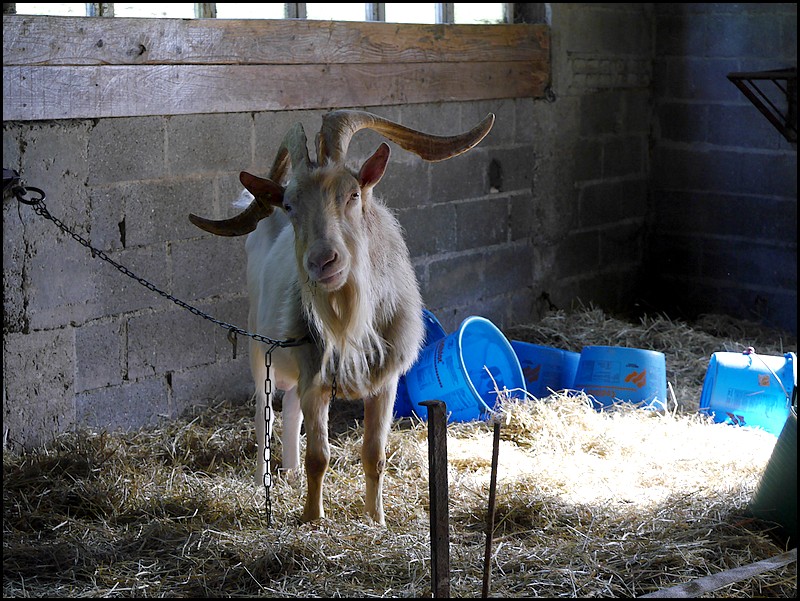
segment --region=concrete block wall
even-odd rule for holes
[[[534,314],[556,307],[566,309],[593,303],[615,312],[629,312],[639,293],[648,212],[647,181],[649,173],[649,141],[652,106],[651,96],[653,29],[652,4],[602,4],[556,3],[551,6],[553,93],[552,102],[534,102],[527,126],[531,129],[535,156],[533,195],[530,218],[533,255]]]
[[[653,227],[646,266],[650,304],[678,316],[691,317],[700,313],[715,312],[758,321],[797,334],[797,146],[789,143],[727,77],[728,73],[779,69],[797,66],[797,4],[656,4],[655,119],[653,137],[652,193],[654,202]],[[760,86],[781,106],[771,82]]]
[[[655,21],[653,4],[565,4],[548,4],[552,35],[552,95],[546,100],[520,99],[365,108],[420,129],[443,134],[468,129],[490,111],[498,115],[494,129],[477,148],[448,162],[429,164],[394,146],[387,174],[378,189],[403,225],[426,303],[450,332],[470,313],[485,316],[502,328],[534,319],[548,309],[595,303],[609,311],[628,312],[641,294],[647,228],[652,215],[649,188]],[[151,424],[218,397],[247,399],[252,392],[245,341],[241,339],[235,360],[225,330],[189,313],[124,276],[15,200],[3,199],[4,360],[4,428],[9,444],[31,446],[44,442],[54,433],[86,425],[96,428],[131,428]],[[118,262],[167,291],[224,321],[246,324],[243,240],[215,238],[196,229],[185,219],[189,211],[220,219],[233,213],[229,203],[239,192],[238,171],[267,172],[282,134],[298,119],[309,133],[319,128],[321,110],[42,122],[4,122],[3,166],[20,170],[26,183],[47,190],[50,211]],[[352,143],[350,157],[367,157],[379,145],[377,135],[362,131]],[[529,4],[516,6],[524,16]]]
[[[3,199],[4,288],[4,428],[9,445],[31,446],[46,441],[53,433],[82,426],[113,429],[147,426],[219,397],[248,399],[252,392],[245,339],[240,339],[235,360],[226,330],[183,309],[92,255],[88,249],[12,198]],[[220,320],[247,328],[244,240],[213,237],[189,224],[189,212],[220,218],[234,213],[231,202],[239,194],[238,171],[268,172],[282,136],[292,122],[300,120],[311,137],[319,127],[322,111],[281,112],[4,123],[4,166],[19,170],[25,183],[45,190],[48,210],[96,248],[150,283]],[[468,314],[482,314],[501,326],[529,319],[531,290],[528,222],[514,217],[528,210],[531,200],[531,141],[524,121],[530,102],[510,101],[365,108],[426,131],[444,134],[467,130],[490,111],[497,114],[497,126],[477,149],[449,161],[431,165],[394,145],[387,174],[377,189],[403,225],[426,302],[450,331]],[[370,131],[355,137],[349,156],[364,160],[382,140]]]

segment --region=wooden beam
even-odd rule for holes
[[[533,61],[544,63],[549,62],[549,29],[543,25],[440,25],[292,20],[178,19],[115,18],[102,20],[83,17],[58,17],[8,15],[3,17],[3,66],[66,65],[222,64],[329,64],[450,62],[461,63],[482,62]]]
[[[548,29],[544,26],[514,25],[462,26],[274,20],[98,19],[94,18],[22,16],[4,16],[3,120],[36,120],[373,106],[448,101],[464,101],[543,96],[550,79]]]

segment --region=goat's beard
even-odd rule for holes
[[[335,291],[327,292],[320,289],[306,289],[304,307],[309,320],[321,334],[323,351],[321,370],[322,381],[332,382],[334,378],[339,389],[351,398],[357,398],[375,392],[383,383],[378,375],[386,373],[383,368],[387,358],[387,342],[376,329],[378,302],[375,291],[369,289],[369,278],[360,272],[366,267],[354,262],[345,284]]]

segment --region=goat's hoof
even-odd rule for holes
[[[324,511],[311,511],[307,510],[304,510],[299,519],[301,523],[305,523],[314,522],[325,518]]]
[[[386,525],[384,517],[382,515],[377,517],[369,514],[366,514],[367,521],[371,524],[375,526],[381,527],[385,527]]]
[[[300,475],[300,468],[286,469],[282,468],[278,470],[278,476],[286,481],[290,486],[295,487],[299,484],[301,480]]]

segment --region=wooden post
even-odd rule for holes
[[[446,441],[447,423],[446,406],[443,401],[423,401],[421,405],[426,406],[428,410],[428,447],[429,469],[430,524],[431,542],[432,590],[434,598],[450,598],[449,563],[449,523],[447,459],[447,446]]]
[[[492,542],[494,524],[496,500],[496,488],[499,453],[500,429],[500,423],[495,420],[493,434],[493,448],[491,469],[489,499],[489,505],[487,515],[486,535],[483,584],[482,593],[482,598],[488,598],[490,585]]]

